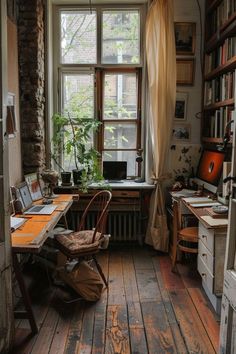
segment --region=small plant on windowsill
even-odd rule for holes
[[[53,117],[54,127],[55,131],[53,139],[54,151],[57,153],[53,155],[58,157],[53,160],[59,161],[59,157],[63,154],[65,159],[74,160],[74,164],[75,168],[72,170],[73,174],[74,184],[79,186],[82,191],[87,191],[88,185],[92,182],[99,182],[103,180],[99,164],[99,159],[100,155],[97,150],[89,145],[91,131],[96,132],[100,124],[100,122],[96,120],[87,120],[77,117],[71,118],[69,112],[66,117],[59,114],[54,114]],[[62,169],[61,164],[56,164]]]

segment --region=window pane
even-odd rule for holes
[[[106,161],[127,161],[127,176],[131,177],[139,175],[138,174],[138,166],[135,160],[136,156],[136,152],[134,151],[104,151],[103,154],[103,160]]]
[[[136,143],[137,127],[135,123],[121,123],[105,123],[104,128],[104,149],[135,149],[136,147]]]
[[[102,62],[110,64],[135,64],[140,63],[140,20],[139,11],[135,10],[125,11],[104,11],[102,21]]]
[[[104,106],[103,119],[137,119],[137,82],[135,73],[131,74],[105,74],[104,101]]]
[[[60,15],[61,33],[60,43],[61,47],[61,62],[69,64],[81,64],[96,63],[97,49],[96,36],[97,38],[96,17],[96,13],[94,12],[90,13],[89,11],[62,11]]]
[[[62,105],[62,111],[65,113],[69,111],[72,117],[87,118],[94,118],[94,74],[64,74],[62,82],[63,89],[62,90],[63,95],[62,100],[63,100]]]

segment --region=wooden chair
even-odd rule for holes
[[[98,262],[95,255],[99,252],[101,243],[104,235],[108,212],[108,208],[111,200],[112,195],[110,191],[104,190],[96,193],[92,198],[88,204],[81,218],[77,231],[73,232],[69,234],[63,234],[55,235],[55,241],[56,245],[61,252],[70,260],[77,259],[92,259],[95,263],[99,273],[104,283],[107,287],[108,284],[101,267]],[[86,227],[87,217],[91,210],[95,215],[94,220],[94,225],[90,228]]]
[[[173,205],[173,242],[172,265],[172,271],[176,270],[175,269],[177,258],[178,251],[186,253],[193,253],[197,254],[198,252],[198,227],[191,227],[181,228],[181,220],[179,212],[179,207],[178,202],[174,200]]]

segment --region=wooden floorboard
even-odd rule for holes
[[[17,321],[15,340],[11,354],[85,354],[90,353],[97,354],[130,353],[134,354],[189,353],[216,353],[219,339],[219,321],[202,290],[199,277],[191,266],[178,264],[178,273],[171,273],[171,263],[168,256],[154,251],[146,246],[142,248],[137,245],[112,248],[108,251],[102,252],[98,255],[98,260],[109,283],[109,289],[104,289],[100,300],[95,303],[90,303],[83,300],[71,303],[65,303],[61,295],[68,294],[68,289],[64,289],[51,285],[46,274],[35,265],[29,265],[30,271],[26,273],[27,285],[30,289],[30,293],[33,303],[33,308],[39,328],[39,333],[35,336],[30,335],[28,320]]]

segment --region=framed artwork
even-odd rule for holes
[[[8,95],[7,108],[6,127],[6,131],[9,139],[15,137],[16,129],[16,115],[15,98],[15,94],[9,92]]]
[[[173,131],[173,139],[176,141],[189,141],[190,139],[190,125],[188,124],[181,123],[179,124],[174,124]]]
[[[28,184],[25,181],[18,186],[19,196],[20,194],[20,199],[22,203],[23,207],[23,211],[24,210],[30,206],[32,205],[32,199],[29,188]]]
[[[43,197],[42,193],[41,188],[37,174],[38,173],[31,173],[33,174],[28,174],[24,176],[26,182],[27,182],[30,192],[31,196],[33,201],[35,201],[39,199],[43,198]]]
[[[196,33],[196,23],[190,22],[175,22],[174,26],[175,30],[175,34],[176,54],[179,55],[194,55],[195,51]]]
[[[187,107],[188,93],[184,92],[177,92],[176,95],[176,96],[175,115],[174,120],[179,121],[185,121],[187,118]]]
[[[194,59],[177,59],[176,66],[177,85],[193,85],[194,81]]]

